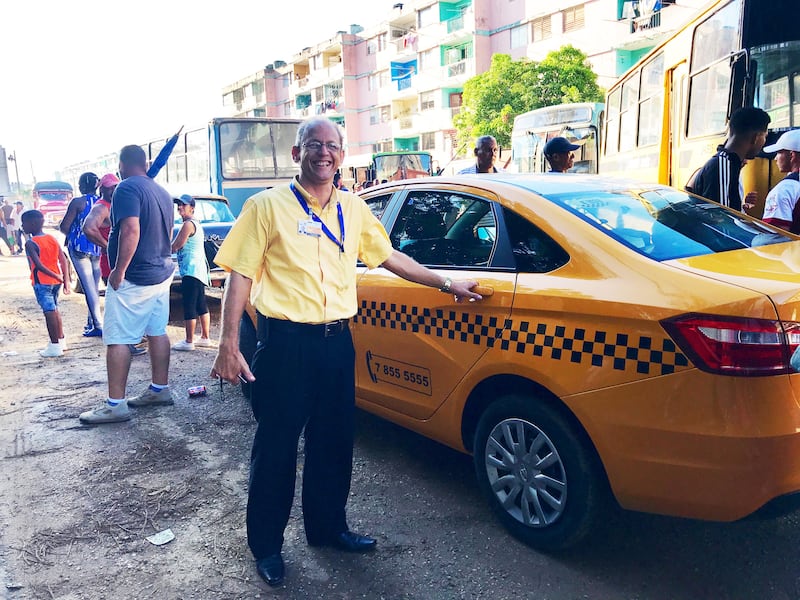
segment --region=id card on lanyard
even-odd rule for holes
[[[336,207],[341,236],[341,240],[337,239],[326,225],[310,208],[305,199],[292,182],[290,188],[294,194],[304,212],[308,215],[308,219],[299,221],[298,224],[298,233],[315,237],[319,237],[323,234],[340,248],[340,253],[344,253],[345,229],[342,209],[338,200]]]

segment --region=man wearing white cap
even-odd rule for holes
[[[777,152],[775,159],[780,172],[790,173],[770,191],[766,198],[763,220],[768,223],[796,234],[800,233],[800,207],[797,202],[800,197],[800,129],[795,129],[782,134],[775,144],[764,147],[763,152],[768,153]]]

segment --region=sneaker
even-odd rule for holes
[[[67,345],[65,341],[65,338],[60,338],[59,341],[59,346],[60,346],[62,351],[66,351],[67,349]]]
[[[211,348],[215,346],[214,342],[209,338],[201,338],[193,343],[195,347]]]
[[[98,328],[94,328],[92,329],[84,332],[83,335],[85,337],[102,337],[103,333],[102,329]]]
[[[157,406],[162,405],[174,405],[174,400],[169,387],[163,389],[159,391],[155,390],[149,386],[141,395],[128,399],[127,406],[134,407]]]
[[[51,341],[45,349],[40,351],[39,354],[43,357],[47,358],[52,357],[59,357],[63,355],[63,351],[61,345],[58,343],[52,343]]]
[[[147,349],[143,347],[137,347],[136,345],[132,344],[128,344],[129,351],[131,356],[136,356],[141,355],[147,352]]]
[[[79,419],[82,423],[91,424],[97,424],[119,422],[128,421],[131,417],[131,413],[128,408],[127,403],[123,401],[116,406],[112,406],[105,402],[98,408],[81,413]]]
[[[181,340],[181,341],[173,345],[171,349],[178,351],[191,351],[195,349],[195,344],[192,342],[188,342],[185,340]]]

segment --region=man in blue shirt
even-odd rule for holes
[[[496,173],[503,171],[495,166],[495,162],[498,156],[499,151],[499,147],[494,137],[489,135],[479,137],[476,141],[474,152],[476,159],[476,164],[461,170],[459,174]]]
[[[171,237],[173,225],[173,204],[171,195],[147,175],[147,160],[144,152],[139,146],[131,145],[121,149],[119,170],[123,181],[114,190],[111,208],[111,231],[108,242],[108,255],[111,268],[106,293],[104,340],[106,351],[108,379],[108,398],[99,408],[81,413],[80,421],[92,424],[130,420],[129,407],[170,405],[174,403],[168,383],[170,344],[166,331],[169,315],[169,292],[174,270],[171,255]],[[148,336],[152,381],[149,387],[138,396],[126,400],[126,388],[131,359],[128,344],[137,344],[144,334]]]

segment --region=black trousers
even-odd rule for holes
[[[259,559],[280,552],[294,497],[299,435],[304,431],[304,457],[302,503],[306,539],[322,540],[347,530],[346,506],[351,480],[354,430],[354,349],[349,329],[345,326],[333,333],[325,331],[324,327],[264,319],[259,317],[259,343],[253,361],[254,381],[252,399],[253,411],[258,424],[251,455],[247,524],[248,543],[255,558]]]

